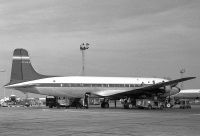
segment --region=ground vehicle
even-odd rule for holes
[[[50,96],[46,97],[46,106],[50,107],[48,108],[59,107],[57,108],[62,107],[68,107],[69,105],[69,99],[68,99],[65,97],[57,97]]]
[[[164,107],[164,102],[158,100],[148,99],[136,99],[136,107],[138,108],[153,109],[163,109]]]
[[[125,98],[127,99],[122,99],[120,100],[121,102],[122,105],[123,103],[124,109],[130,109],[135,108],[136,103],[136,99],[127,98],[129,99]]]
[[[3,107],[8,107],[8,104],[5,102],[4,102],[0,105]]]
[[[88,106],[84,102],[83,103],[84,99],[78,98],[73,98],[61,97],[47,96],[46,99],[46,106],[48,106],[50,108],[56,107],[59,108],[63,107],[66,108],[70,107],[83,108],[88,108]]]
[[[56,107],[58,103],[56,102],[56,98],[54,97],[46,97],[46,106],[48,106],[50,108]]]
[[[191,107],[190,103],[188,99],[181,99],[180,102],[180,108],[183,109],[190,109]]]
[[[27,107],[31,106],[30,105],[30,103],[29,102],[25,102],[24,106]]]

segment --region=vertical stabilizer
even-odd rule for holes
[[[39,79],[47,77],[48,76],[42,75],[40,74],[35,71],[31,64],[30,59],[28,53],[25,49],[15,49],[13,55],[12,67],[11,72],[10,84],[21,82],[32,80]]]

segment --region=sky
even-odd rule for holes
[[[0,94],[0,98],[4,97],[3,85],[9,81],[11,68],[13,50],[16,48],[23,48],[28,50],[31,60],[33,66],[37,72],[48,75],[73,76],[77,76],[81,74],[82,63],[81,52],[79,48],[81,43],[89,43],[90,47],[85,53],[85,75],[92,76],[148,77],[155,77],[176,79],[181,77],[179,71],[184,68],[186,71],[183,76],[197,76],[195,80],[188,81],[184,83],[184,89],[200,88],[200,81],[199,77],[200,69],[200,45],[200,0],[80,0],[8,0],[0,0],[0,71],[5,70],[5,72],[0,72],[0,83],[1,87]],[[6,90],[6,95],[13,93],[20,96],[25,95],[17,91]]]

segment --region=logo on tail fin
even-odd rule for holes
[[[30,60],[30,58],[28,54],[27,50],[23,49],[15,49],[13,55],[12,67],[11,72],[11,76],[9,85],[10,84],[12,84],[26,81],[38,79],[45,78],[49,76],[42,75],[36,72],[32,66]]]

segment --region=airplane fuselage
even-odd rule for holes
[[[46,95],[57,96],[78,97],[83,97],[85,93],[90,93],[101,96],[106,96],[118,93],[124,92],[145,86],[146,86],[162,82],[166,82],[169,80],[158,78],[145,78],[137,77],[133,78],[129,77],[97,77],[77,76],[71,76],[67,77],[53,77],[35,80],[19,83],[7,86],[10,88],[13,88],[20,91],[25,92],[34,93]]]
[[[200,98],[200,89],[189,89],[185,90],[182,90],[178,93],[174,95],[173,96],[173,97],[181,99],[193,99]]]

